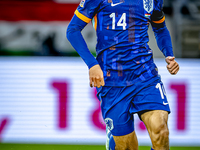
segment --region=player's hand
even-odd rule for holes
[[[165,59],[168,65],[167,64],[167,68],[170,73],[170,74],[174,75],[178,73],[177,72],[179,71],[179,64],[175,61],[175,57],[173,57],[169,56]]]
[[[91,87],[98,87],[98,88],[105,85],[104,80],[103,73],[99,65],[96,65],[92,67],[89,69],[90,86]]]

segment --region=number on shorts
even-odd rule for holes
[[[156,88],[159,89],[161,96],[162,99],[164,99],[164,95],[166,95],[163,85],[162,87],[160,83],[157,83]]]

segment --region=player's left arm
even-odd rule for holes
[[[162,52],[166,58],[165,59],[167,63],[167,68],[170,73],[170,74],[175,75],[179,70],[179,64],[175,61],[175,57],[174,57],[172,45],[171,38],[170,34],[166,26],[165,21],[165,16],[163,11],[161,10],[155,10],[152,15],[151,18],[151,23],[155,36],[157,43],[157,44],[159,48]]]

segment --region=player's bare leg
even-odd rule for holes
[[[138,150],[138,141],[134,130],[132,133],[122,136],[113,136],[116,146],[115,145],[115,150]]]
[[[149,111],[141,115],[141,118],[146,126],[146,127],[148,131],[152,142],[153,148],[155,150],[169,150],[169,132],[167,123],[168,119],[168,112],[161,110],[156,110],[152,111]]]

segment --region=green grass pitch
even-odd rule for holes
[[[4,143],[0,143],[0,150],[105,150],[105,146],[103,145],[65,145],[47,144],[16,144]],[[200,147],[170,147],[170,150],[200,150]],[[150,150],[150,146],[141,146],[140,145],[139,150]]]

